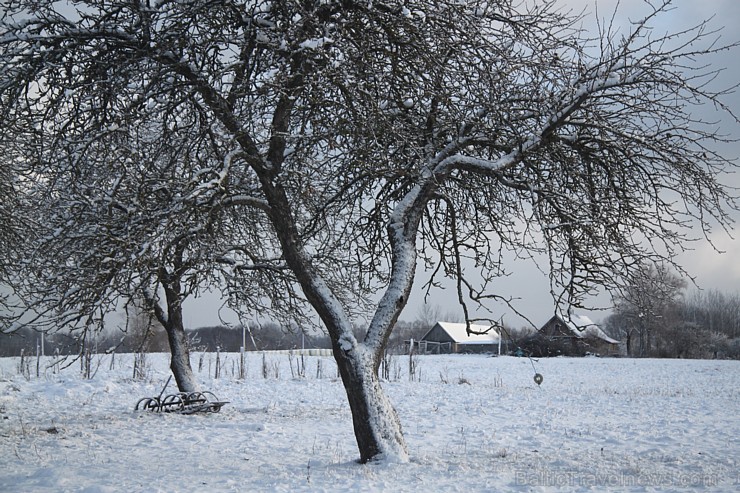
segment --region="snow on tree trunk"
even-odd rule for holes
[[[337,343],[334,348],[334,354],[346,392],[353,420],[354,431],[360,453],[360,462],[365,463],[372,460],[383,460],[393,462],[408,462],[408,453],[399,418],[390,401],[381,387],[372,353],[361,343],[348,350]]]
[[[171,356],[171,368],[180,392],[194,392],[199,390],[197,382],[191,368],[187,337],[184,329],[182,313],[182,307],[180,294],[181,290],[178,281],[162,283],[166,295],[167,311],[166,315],[160,305],[154,302],[150,294],[149,299],[157,318],[164,327],[167,333]]]
[[[198,386],[190,364],[190,358],[186,335],[181,323],[177,326],[171,325],[166,326],[171,355],[171,362],[170,367],[177,383],[179,391],[184,392],[193,392],[198,391]]]

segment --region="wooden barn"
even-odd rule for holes
[[[468,334],[466,324],[462,323],[440,322],[435,324],[418,342],[413,342],[414,350],[421,354],[477,353],[489,353],[500,354],[501,344],[500,333],[490,326],[478,325],[470,325],[471,330],[478,332],[487,332],[480,334]]]
[[[555,315],[539,329],[538,333],[546,339],[555,343],[562,349],[564,355],[582,355],[588,353],[603,355],[615,355],[619,353],[619,342],[610,337],[596,324],[587,316],[572,314],[568,318]]]

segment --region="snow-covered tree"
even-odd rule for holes
[[[53,1],[10,2],[0,33],[0,122],[10,133],[30,129],[38,133],[40,153],[60,161],[46,168],[39,181],[63,165],[91,174],[110,143],[97,150],[98,135],[121,132],[147,139],[170,156],[188,141],[207,143],[207,156],[223,165],[207,165],[207,175],[179,171],[161,202],[140,217],[178,217],[181,235],[193,221],[192,241],[228,242],[232,234],[194,201],[182,202],[196,192],[228,206],[228,226],[250,224],[260,241],[239,251],[249,262],[227,256],[231,267],[272,264],[276,270],[285,267],[326,328],[349,401],[361,460],[408,457],[400,423],[376,373],[388,338],[411,293],[419,261],[428,267],[430,287],[442,277],[454,278],[463,314],[470,320],[468,305],[506,299],[505,287],[495,283],[504,273],[505,251],[521,256],[548,255],[553,295],[558,303],[580,305],[595,286],[623,283],[648,259],[670,258],[690,233],[684,226],[694,220],[704,229],[728,224],[726,211],[735,207],[720,177],[733,164],[710,147],[720,137],[715,128],[691,116],[695,104],[710,103],[722,109],[721,95],[708,85],[716,71],[696,65],[695,59],[721,49],[705,24],[674,34],[656,34],[649,26],[671,3],[654,1],[655,11],[620,34],[607,25],[592,39],[579,29],[579,18],[557,10],[554,2],[483,1],[246,0],[226,2],[177,2],[146,0],[87,0],[68,5]],[[144,129],[167,121],[179,129],[183,120],[187,139],[174,139],[161,130],[149,138]],[[367,317],[365,335],[356,338],[351,327],[359,314]],[[180,243],[164,243],[177,261]],[[160,211],[182,203],[182,215]],[[204,267],[219,259],[202,257]]]
[[[209,122],[204,123],[196,105],[190,105],[186,93],[173,100],[146,89],[148,83],[124,72],[100,78],[95,57],[106,58],[104,50],[78,60],[78,67],[38,73],[37,85],[32,83],[34,67],[19,63],[7,74],[25,96],[17,106],[12,100],[18,94],[4,93],[6,133],[3,148],[12,152],[14,168],[25,180],[14,214],[35,225],[18,248],[22,252],[7,279],[29,307],[23,324],[47,331],[71,326],[82,339],[88,329],[102,327],[106,315],[141,300],[166,330],[172,357],[172,370],[180,391],[189,392],[199,389],[191,368],[183,319],[183,301],[205,289],[238,287],[238,296],[231,297],[233,310],[259,312],[263,295],[290,305],[296,297],[289,283],[286,289],[279,281],[286,271],[279,257],[268,255],[270,240],[259,236],[264,229],[242,212],[235,222],[232,209],[243,204],[261,204],[248,195],[250,185],[239,173],[228,171],[234,157],[221,147],[223,139],[213,135]],[[231,181],[238,182],[238,193],[231,193]],[[23,54],[12,62],[30,62]],[[60,50],[55,52],[62,60],[66,55]]]
[[[107,314],[140,298],[166,330],[172,355],[172,370],[181,391],[196,391],[198,386],[190,366],[182,312],[183,300],[213,286],[237,281],[244,299],[253,294],[254,280],[242,274],[250,267],[259,271],[243,253],[260,249],[256,232],[245,218],[234,224],[224,210],[243,199],[223,196],[228,185],[221,183],[230,158],[219,154],[206,133],[192,134],[193,123],[180,115],[172,120],[130,127],[124,120],[119,127],[115,119],[125,115],[125,111],[94,124],[97,134],[90,138],[85,127],[74,129],[74,123],[66,126],[63,137],[28,147],[38,157],[27,160],[28,173],[36,177],[24,196],[26,211],[37,216],[34,240],[28,242],[23,268],[15,284],[38,316],[33,322],[41,328],[74,326],[81,331],[101,326]],[[98,118],[94,111],[78,109],[86,105],[70,89],[64,100],[75,112],[74,118]],[[13,124],[26,125],[28,120],[18,119]]]

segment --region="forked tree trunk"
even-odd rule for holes
[[[363,343],[358,343],[351,334],[351,323],[340,302],[325,283],[319,272],[312,267],[310,256],[305,253],[300,234],[291,213],[291,206],[287,194],[280,184],[272,183],[270,175],[264,174],[261,178],[262,188],[270,204],[268,214],[280,241],[286,262],[296,276],[306,297],[324,323],[331,338],[333,351],[345,390],[352,415],[354,431],[362,463],[374,460],[408,462],[408,453],[397,414],[382,388],[377,374],[378,360],[392,328],[407,299],[413,279],[413,270],[415,266],[414,233],[403,237],[398,233],[394,243],[405,242],[406,248],[395,246],[394,257],[402,257],[400,272],[398,266],[394,265],[393,271],[396,278],[402,279],[406,276],[405,282],[396,281],[396,287],[403,288],[401,293],[384,294],[386,309],[380,311],[384,314],[374,327],[385,327],[386,331],[376,330],[379,335],[374,338],[375,350]],[[420,220],[407,219],[403,221],[417,227]],[[283,150],[279,145],[280,151],[275,154],[282,157]],[[390,230],[395,232],[396,224]]]
[[[352,415],[354,431],[360,454],[360,462],[365,463],[372,460],[386,460],[404,462],[408,461],[408,454],[399,419],[396,412],[382,388],[376,370],[377,366],[370,355],[370,351],[366,351],[362,344],[350,351],[346,351],[340,347],[334,347],[334,354],[347,396]]]

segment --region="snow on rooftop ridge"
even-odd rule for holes
[[[483,334],[467,333],[467,327],[465,323],[457,323],[438,321],[436,324],[443,328],[456,343],[479,344],[494,344],[498,343],[500,339],[500,335],[496,329],[491,326],[471,324],[469,328],[473,331],[480,332],[489,331]]]
[[[610,343],[616,344],[620,341],[615,340],[610,337],[595,323],[587,316],[571,313],[569,317],[564,315],[560,317],[566,324],[573,333],[575,335],[580,338],[591,337],[595,337]]]

